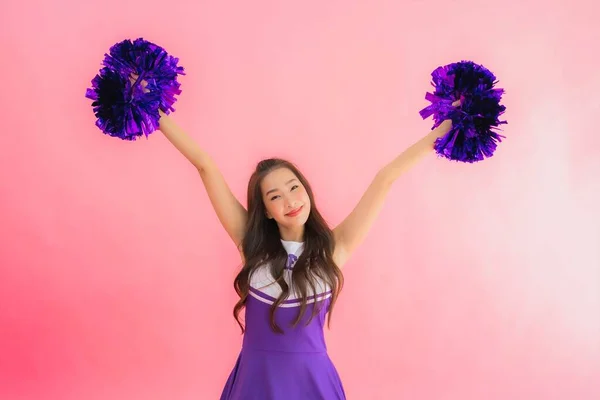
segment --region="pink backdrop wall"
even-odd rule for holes
[[[241,337],[230,312],[236,298],[231,285],[238,263],[237,255],[214,215],[196,171],[158,133],[146,141],[127,143],[101,135],[84,94],[108,46],[125,38],[145,37],[166,47],[187,70],[175,119],[214,156],[236,194],[243,199],[250,171],[259,158],[276,155],[290,158],[304,170],[314,187],[322,210],[333,226],[351,210],[377,169],[428,131],[432,122],[419,120],[432,70],[439,65],[468,58],[490,67],[507,90],[507,138],[493,158],[477,165],[456,164],[430,157],[397,182],[372,232],[345,270],[347,282],[328,335],[330,351],[351,399],[600,399],[600,137],[598,129],[600,78],[597,53],[600,33],[594,1],[508,1],[489,4],[477,1],[364,1],[244,2],[76,1],[5,1],[1,14],[0,257],[0,399],[134,399],[161,400],[216,399],[239,351]]]

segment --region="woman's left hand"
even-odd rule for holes
[[[433,130],[434,133],[435,131],[435,136],[437,137],[441,137],[447,134],[452,128],[452,119],[448,119],[443,121],[440,125]],[[456,101],[451,104],[455,107],[457,107],[461,105],[461,99]]]
[[[439,126],[434,129],[435,135],[437,137],[441,137],[445,135],[451,130],[452,126],[452,121],[453,120],[449,119],[448,120],[444,120]]]

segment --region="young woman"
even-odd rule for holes
[[[221,400],[279,400],[346,399],[342,383],[327,353],[323,330],[327,314],[329,319],[343,282],[341,269],[364,238],[377,216],[392,184],[400,175],[432,150],[435,140],[449,131],[452,121],[446,121],[417,142],[380,170],[352,212],[334,229],[329,228],[318,210],[308,181],[292,163],[277,158],[260,161],[249,181],[246,210],[234,196],[213,160],[168,116],[161,114],[160,129],[171,143],[197,168],[219,220],[239,250],[243,266],[235,279],[234,286],[240,298],[234,309],[234,315],[244,333],[242,350],[222,392]],[[244,308],[246,313],[243,324],[239,315]]]

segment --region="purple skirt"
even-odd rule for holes
[[[225,385],[220,400],[341,400],[346,399],[342,383],[334,365],[328,356],[324,336],[325,317],[329,303],[327,298],[308,305],[302,321],[293,328],[290,323],[296,318],[299,308],[292,301],[279,308],[275,315],[279,326],[285,331],[282,335],[271,330],[269,319],[269,310],[275,299],[253,288],[248,298],[246,306],[246,331],[244,335],[243,346],[236,363]],[[318,314],[306,325],[316,304],[320,309]]]

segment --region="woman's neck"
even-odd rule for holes
[[[292,230],[290,229],[286,229],[281,227],[279,228],[281,239],[285,241],[296,242],[303,242],[304,238],[304,226],[301,226],[296,228]]]

